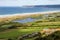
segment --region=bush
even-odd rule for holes
[[[48,40],[55,40],[60,39],[60,31],[57,31],[51,34],[52,35],[45,36],[45,39]]]

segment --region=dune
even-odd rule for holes
[[[0,21],[8,21],[6,20],[10,21],[9,20],[21,19],[32,16],[37,16],[41,14],[48,14],[60,12],[60,11],[47,11],[45,12],[41,12],[29,13],[21,13],[23,14],[19,13],[12,14],[6,15],[8,14],[4,15],[0,15]]]

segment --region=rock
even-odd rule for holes
[[[23,39],[33,38],[38,36],[39,38],[41,35],[41,33],[39,32],[35,32],[33,33],[24,35],[18,38],[18,39],[22,40]]]

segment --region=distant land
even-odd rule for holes
[[[51,8],[49,7],[53,8],[51,7],[56,8],[60,8],[60,4],[58,5],[26,5],[22,7],[46,7]]]

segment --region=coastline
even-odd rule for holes
[[[50,11],[40,12],[28,13],[21,13],[23,14],[18,13],[12,14],[0,15],[0,18],[10,17],[17,16],[28,16],[38,14],[48,14],[53,13],[60,12],[60,10],[58,11]]]

